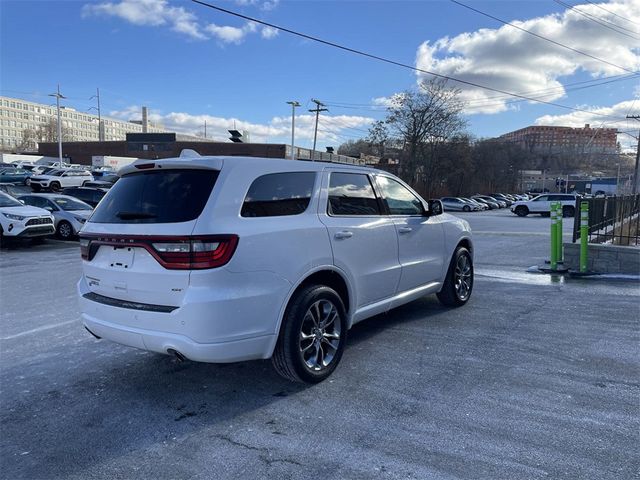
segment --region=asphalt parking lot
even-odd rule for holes
[[[0,250],[0,477],[8,479],[178,478],[185,479],[233,478],[440,479],[636,478],[640,469],[640,328],[640,289],[637,283],[576,280],[524,273],[528,266],[544,263],[548,249],[548,218],[516,216],[507,211],[463,214],[475,231],[476,280],[471,301],[462,309],[446,310],[433,295],[355,326],[341,364],[330,380],[315,386],[293,385],[276,376],[267,360],[227,365],[177,363],[167,356],[144,352],[93,339],[80,325],[74,285],[81,274],[78,243],[51,241],[30,248],[18,247]]]

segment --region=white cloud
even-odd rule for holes
[[[259,31],[258,25],[253,22],[248,22],[241,27],[214,24],[202,25],[196,15],[184,8],[171,5],[168,0],[122,0],[118,2],[108,2],[84,5],[82,9],[83,18],[94,16],[109,16],[118,18],[138,26],[167,27],[174,31],[185,35],[191,39],[200,40],[215,39],[223,43],[240,44],[247,35],[260,31],[261,37],[265,39],[273,39],[277,34],[277,30],[266,26]],[[278,2],[258,2],[251,0],[240,0],[240,2],[249,5],[260,3],[260,8],[267,9],[275,8]]]
[[[273,38],[279,34],[279,30],[275,28],[266,26],[268,27],[263,27],[261,30],[261,36],[266,39],[270,39]]]
[[[201,33],[196,16],[182,7],[170,6],[167,0],[123,0],[118,3],[110,3],[88,4],[83,6],[82,11],[83,17],[92,16],[111,16],[120,18],[135,25],[148,26],[160,26],[169,25],[172,30],[182,33],[194,39],[206,39],[205,35]]]
[[[252,142],[289,143],[290,139],[291,117],[287,116],[274,117],[267,123],[255,123],[235,118],[226,118],[203,114],[193,114],[182,112],[173,112],[165,114],[152,111],[148,116],[151,121],[162,125],[168,130],[191,135],[200,135],[207,121],[207,138],[225,141],[229,135],[227,130],[233,128],[249,131]],[[319,122],[318,137],[319,144],[330,142],[335,146],[345,141],[353,135],[367,136],[364,131],[375,120],[369,117],[342,115],[334,116],[322,115]],[[315,115],[296,115],[296,145],[309,145],[313,138],[315,123]],[[124,120],[139,120],[141,116],[141,106],[133,105],[124,109],[111,111],[110,116]],[[354,132],[351,128],[360,129]]]
[[[247,22],[243,27],[221,26],[211,23],[204,29],[215,38],[225,43],[230,43],[239,44],[244,40],[245,36],[256,31],[256,25],[252,22]]]
[[[640,109],[640,100],[637,99],[633,100],[627,100],[608,107],[598,107],[588,106],[580,107],[590,112],[576,111],[560,115],[545,115],[536,119],[535,125],[555,126],[582,127],[588,123],[592,128],[602,127],[607,128],[616,128],[622,131],[637,130],[639,123],[635,120],[628,120],[624,117],[631,114],[637,114]],[[635,151],[636,140],[625,134],[618,134],[618,140],[626,151]]]
[[[433,43],[425,42],[418,47],[416,58],[416,66],[421,69],[514,93],[529,92],[551,89],[542,99],[552,101],[564,96],[565,92],[560,79],[581,70],[587,72],[594,78],[626,73],[621,69],[562,48],[506,25],[496,29],[485,28],[469,33],[463,33],[452,38],[444,37]],[[573,10],[568,10],[561,14],[554,14],[523,21],[514,20],[510,23],[614,64],[633,70],[640,70],[640,41],[621,35],[590,20]],[[469,103],[469,111],[477,113],[498,113],[510,108],[504,98],[496,100],[496,92],[452,82],[451,84],[462,89],[462,98]],[[633,22],[640,23],[640,2],[636,0],[618,0],[617,2],[602,4],[607,10],[629,19]],[[579,10],[615,23],[621,20],[591,4],[576,5]],[[422,74],[418,74],[419,80],[426,77]]]

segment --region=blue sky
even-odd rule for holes
[[[209,135],[222,140],[233,125],[250,130],[253,141],[288,142],[290,108],[285,101],[300,100],[297,144],[308,147],[312,140],[311,97],[329,104],[329,112],[320,118],[319,147],[365,136],[369,122],[384,117],[384,100],[397,92],[417,87],[417,73],[357,56],[284,33],[278,33],[191,2],[172,0],[48,1],[0,1],[0,5],[1,55],[0,94],[46,103],[58,82],[69,106],[86,111],[97,86],[101,91],[103,114],[126,119],[139,118],[140,107],[147,104],[156,120],[180,132],[197,133],[207,119]],[[627,0],[605,3],[572,3],[578,11],[569,11],[552,0],[464,2],[507,21],[522,21],[521,26],[610,63],[600,62],[532,37],[448,1],[345,1],[211,0],[219,6],[339,43],[436,72],[514,92],[533,92],[549,101],[597,112],[593,114],[526,102],[507,104],[495,92],[463,87],[470,133],[481,138],[537,123],[577,126],[587,123],[617,127],[625,131],[637,128],[637,122],[622,120],[626,114],[640,113],[638,77],[590,88],[567,92],[563,84],[629,74],[611,63],[635,72],[640,69],[640,2]],[[622,134],[618,139],[627,146],[636,141]],[[612,27],[607,29],[592,18]]]

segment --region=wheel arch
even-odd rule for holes
[[[347,317],[347,328],[351,327],[352,310],[356,304],[355,292],[346,274],[341,270],[334,266],[327,265],[314,268],[301,277],[298,283],[293,285],[285,299],[279,313],[274,339],[270,348],[271,356],[273,352],[282,328],[282,323],[287,307],[297,292],[311,284],[318,284],[325,285],[335,290],[340,297],[344,304]]]

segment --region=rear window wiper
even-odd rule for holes
[[[122,211],[115,214],[117,215],[115,216],[123,220],[146,219],[156,218],[158,215],[146,212],[136,212]]]

